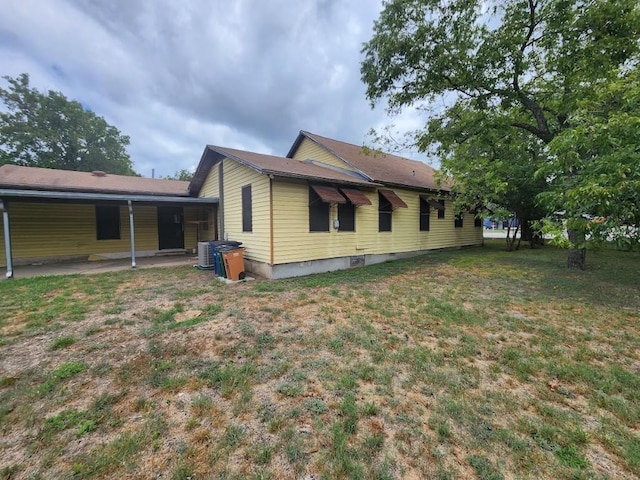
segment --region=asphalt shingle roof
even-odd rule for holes
[[[445,184],[439,185],[436,180],[436,170],[425,163],[390,154],[374,151],[366,151],[360,146],[332,139],[301,130],[300,135],[308,138],[364,174],[374,182],[392,185],[434,190],[449,190],[449,186]],[[289,153],[290,157],[300,140],[300,136]]]
[[[187,189],[190,182],[107,174],[102,175],[89,172],[82,172],[22,166],[7,164],[0,167],[0,188],[55,191],[90,192],[133,194],[173,196],[188,196]]]

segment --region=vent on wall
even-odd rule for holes
[[[211,244],[208,242],[198,242],[198,266],[204,268],[209,268],[213,267],[214,262],[213,257],[213,250]]]

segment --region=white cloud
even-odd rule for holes
[[[206,143],[284,155],[301,128],[360,145],[371,127],[387,122],[383,108],[371,112],[360,77],[360,50],[382,5],[378,0],[344,2],[333,0],[275,0],[270,2],[193,0],[182,2],[166,0],[64,0],[45,2],[37,0],[4,0],[0,24],[0,74],[14,76],[27,71],[35,88],[58,90],[88,106],[131,138],[130,154],[138,171],[147,176],[153,167],[159,176],[195,166]],[[421,126],[414,111],[392,120],[404,128]]]

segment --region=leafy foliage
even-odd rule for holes
[[[60,92],[50,91],[44,93],[30,87],[28,74],[22,74],[16,78],[3,77],[9,84],[8,89],[0,88],[0,99],[7,110],[0,113],[0,164],[12,163],[25,166],[84,171],[102,170],[113,174],[136,175],[126,148],[129,143],[129,137],[122,134],[117,128],[110,125],[102,118],[76,101],[70,100]]]
[[[185,169],[182,169],[177,171],[173,174],[165,177],[165,179],[174,180],[187,181],[191,181],[193,177],[194,174],[195,173]]]
[[[627,97],[627,109],[612,119],[613,107],[597,114],[600,126],[589,124],[599,102],[609,99],[612,106],[622,99],[606,89],[623,90],[622,83],[635,81],[626,75],[638,69],[640,42],[640,8],[635,0],[530,0],[526,1],[434,0],[388,0],[375,24],[373,37],[364,45],[361,71],[371,105],[385,97],[391,114],[411,105],[423,109],[431,117],[425,129],[414,132],[413,140],[421,151],[439,153],[444,174],[456,178],[455,192],[467,201],[494,201],[528,219],[536,219],[555,210],[564,210],[569,217],[568,229],[580,228],[572,246],[581,248],[586,231],[578,212],[595,213],[594,196],[616,205],[632,200],[631,183],[620,184],[621,175],[636,158],[638,137],[622,135],[623,128],[633,128],[625,121],[637,117],[638,105]],[[632,212],[605,211],[614,216],[613,225],[634,220]],[[618,131],[615,135],[620,148],[615,148],[609,136],[614,122]],[[550,190],[557,192],[539,203],[538,196]],[[612,225],[603,221],[603,231]]]
[[[572,119],[577,127],[564,131],[551,142],[550,149],[553,154],[551,161],[545,164],[538,174],[552,179],[551,184],[553,188],[542,197],[550,209],[557,210],[564,209],[571,220],[573,228],[583,232],[592,241],[614,240],[620,247],[629,248],[640,243],[640,140],[640,72],[635,69],[622,73],[612,82],[595,86],[593,95],[580,101]],[[548,224],[547,229],[554,227]]]

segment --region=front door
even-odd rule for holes
[[[184,216],[182,207],[158,207],[158,226],[159,250],[170,249],[180,249],[184,248],[184,231],[183,220]]]

